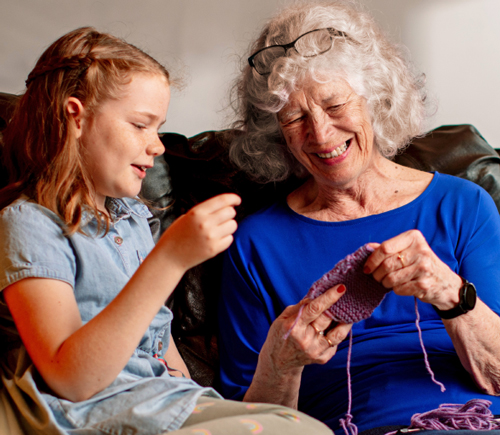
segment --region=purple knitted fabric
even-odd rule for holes
[[[364,263],[375,249],[365,244],[353,253],[347,256],[336,264],[333,269],[328,272],[312,284],[305,298],[314,299],[322,294],[327,290],[337,284],[343,284],[347,287],[345,294],[325,312],[332,320],[343,323],[352,324],[368,318],[380,304],[388,292],[392,290],[386,288],[374,279],[372,275],[363,273]],[[352,421],[353,417],[351,413],[352,401],[350,366],[352,347],[352,329],[349,335],[349,343],[347,363],[348,393],[348,408],[344,419],[339,419],[346,435],[358,435],[358,429]],[[431,376],[432,381],[441,387],[441,391],[445,390],[444,385],[436,380],[429,364],[423,341],[419,322],[420,318],[418,310],[417,300],[415,297],[416,324],[427,370]],[[302,305],[296,318],[291,327],[282,338],[286,340],[301,316],[304,306]]]
[[[380,283],[375,280],[371,274],[365,274],[362,270],[367,259],[374,249],[368,245],[364,245],[337,263],[334,268],[324,275],[312,285],[306,296],[308,299],[314,299],[336,284],[344,284],[347,289],[344,295],[333,305],[326,312],[327,315],[337,322],[352,324],[368,318],[382,301],[385,296],[391,289],[387,289]]]

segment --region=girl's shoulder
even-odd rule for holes
[[[40,231],[51,228],[50,229],[58,233],[62,233],[64,224],[58,216],[50,210],[23,196],[19,198],[9,205],[0,211],[0,228],[7,228],[11,231],[18,229],[22,231],[23,229],[27,230],[33,227]]]
[[[76,268],[75,254],[69,239],[65,236],[63,223],[55,214],[46,208],[26,198],[20,198],[0,211],[0,289],[25,278],[33,277],[58,279],[73,285]]]

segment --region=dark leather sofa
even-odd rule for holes
[[[227,146],[236,130],[205,132],[190,138],[174,133],[165,133],[160,136],[166,148],[165,154],[157,158],[153,169],[149,170],[143,187],[142,196],[151,202],[153,215],[150,223],[153,235],[157,240],[173,220],[194,205],[216,194],[229,191],[238,193],[242,198],[242,205],[238,207],[238,220],[272,202],[292,189],[299,181],[293,179],[283,183],[263,185],[255,183],[234,167],[228,160]],[[195,380],[202,385],[218,387],[217,319],[216,313],[219,284],[221,279],[221,255],[190,270],[184,277],[171,298],[167,303],[174,313],[173,336]],[[489,145],[472,125],[452,125],[440,127],[413,141],[408,148],[394,159],[399,163],[426,171],[438,171],[468,179],[480,185],[490,193],[500,211],[500,158],[496,149]],[[7,123],[17,96],[0,92],[0,133]],[[5,171],[0,171],[0,186],[7,181]]]

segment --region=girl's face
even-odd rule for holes
[[[123,95],[118,99],[109,99],[102,103],[93,115],[82,116],[81,143],[84,148],[83,153],[88,170],[96,189],[96,203],[99,210],[105,211],[105,197],[135,197],[140,191],[147,169],[152,168],[154,164],[154,158],[164,152],[164,147],[158,136],[159,129],[165,121],[170,98],[170,89],[166,79],[160,75],[134,74],[130,83],[123,86]]]

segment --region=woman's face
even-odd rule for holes
[[[374,148],[374,140],[370,117],[365,99],[354,92],[347,82],[341,79],[322,84],[311,81],[306,82],[301,89],[292,93],[287,104],[278,114],[279,123],[290,151],[314,178],[318,184],[342,188],[350,186],[371,166],[373,155],[378,153]]]
[[[85,162],[96,189],[96,203],[102,211],[106,197],[134,197],[139,193],[148,168],[153,167],[154,157],[164,152],[164,147],[158,136],[158,130],[165,121],[170,98],[170,88],[165,78],[158,75],[137,74],[132,77],[131,82],[125,85],[120,98],[107,100],[100,105],[95,114],[85,117],[81,140],[84,147]]]

